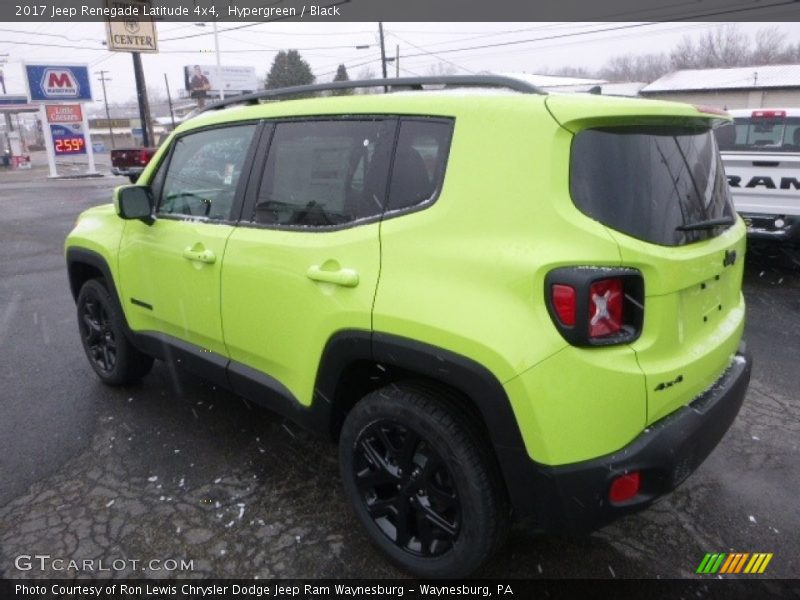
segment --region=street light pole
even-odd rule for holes
[[[109,109],[107,98],[106,89],[106,81],[111,81],[111,79],[105,77],[105,73],[110,72],[106,70],[101,70],[95,73],[100,75],[100,81],[102,85],[104,105],[105,105],[105,110],[112,149],[115,148],[115,143]]]
[[[221,75],[220,71],[221,63],[221,57],[219,45],[219,40],[217,22],[213,21],[213,31],[215,50],[217,72],[216,74],[216,78],[220,88],[219,90],[220,94],[220,100],[224,100],[225,96],[224,87],[224,80]],[[195,26],[202,27],[206,27],[206,22],[201,22],[199,23],[195,23]]]
[[[217,79],[219,83],[220,89],[220,100],[225,100],[224,81],[220,73],[221,61],[219,45],[218,29],[216,19],[213,23],[213,29],[215,48],[216,59],[217,73]]]
[[[6,128],[7,151],[10,157],[12,154],[11,141],[9,133],[13,131],[13,127],[10,115],[7,111],[4,113]],[[0,83],[2,86],[3,95],[7,94],[4,76],[4,72],[2,68],[0,68]],[[0,67],[6,64],[7,60],[8,54],[0,55]]]

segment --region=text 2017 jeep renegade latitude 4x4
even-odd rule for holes
[[[287,95],[365,84],[349,82],[258,93],[219,105],[178,127],[134,185],[117,188],[112,205],[86,210],[66,240],[66,258],[85,352],[100,380],[115,386],[144,377],[155,358],[172,361],[300,423],[338,439],[343,487],[370,539],[400,566],[420,576],[461,576],[473,572],[501,544],[512,517],[543,530],[586,531],[649,504],[682,482],[718,444],[741,406],[749,380],[750,360],[741,343],[745,311],[741,288],[746,229],[733,210],[712,129],[725,118],[711,110],[676,103],[576,95],[546,95],[517,80],[490,76],[390,81],[411,88],[439,82],[445,89],[258,102]]]

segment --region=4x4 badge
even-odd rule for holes
[[[735,263],[737,255],[735,250],[726,250],[723,261],[723,267],[731,266]]]

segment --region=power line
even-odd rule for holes
[[[667,22],[673,22],[691,20],[698,18],[702,18],[772,8],[797,4],[797,0],[788,0],[777,4],[728,10],[671,19],[663,21],[628,24],[590,31],[565,33],[549,36],[493,43],[450,49],[437,50],[437,54],[442,54],[498,47],[502,47],[557,39],[561,39],[607,32],[624,30],[657,25]],[[424,52],[422,53],[406,55],[406,58],[426,55],[430,53]]]
[[[440,57],[434,52],[427,51],[423,48],[422,48],[390,31],[388,33],[403,42],[417,49],[422,51],[428,55],[433,56],[446,63],[461,70],[465,71],[471,74],[475,74],[476,72],[447,59]]]

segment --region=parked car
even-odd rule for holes
[[[548,532],[588,531],[648,505],[683,482],[718,444],[739,411],[750,378],[750,359],[742,344],[745,310],[741,289],[746,226],[735,214],[712,131],[725,117],[686,104],[582,95],[544,95],[529,84],[504,77],[476,76],[345,82],[263,92],[227,101],[181,125],[146,167],[137,185],[116,188],[113,204],[86,210],[66,240],[66,259],[83,347],[96,375],[108,385],[126,385],[148,374],[155,358],[176,363],[337,441],[344,490],[371,541],[404,569],[424,578],[472,574],[502,544],[512,518]],[[282,96],[362,86],[413,86],[421,91],[278,101]],[[461,89],[424,90],[433,83]]]
[[[139,176],[157,151],[157,147],[112,149],[110,154],[111,158],[111,171],[115,175],[128,177],[132,183],[136,183]]]
[[[755,239],[768,240],[795,244],[800,243],[800,108],[766,109],[729,110],[734,122],[716,130],[717,138],[736,209],[744,218],[748,228],[748,235]]]

